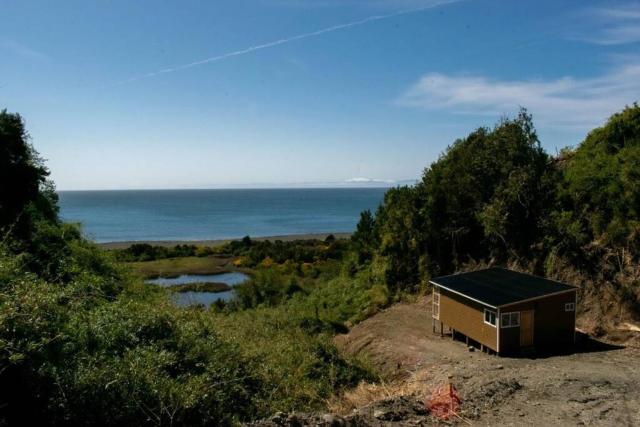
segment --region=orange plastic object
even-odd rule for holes
[[[461,404],[461,400],[457,391],[453,384],[446,385],[442,385],[435,390],[425,404],[430,414],[435,417],[442,420],[447,420],[458,415],[457,413]]]

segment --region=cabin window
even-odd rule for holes
[[[511,312],[507,313],[502,313],[501,316],[501,328],[518,327],[520,326],[520,313],[518,312]]]
[[[485,323],[495,327],[496,325],[496,313],[493,311],[485,309],[484,312],[484,321]]]
[[[565,303],[565,311],[567,312],[571,312],[575,311],[575,303],[571,302],[569,303]]]
[[[433,291],[432,308],[432,317],[436,319],[439,319],[440,294],[440,290],[438,288],[434,287]]]

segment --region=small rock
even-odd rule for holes
[[[280,421],[284,421],[286,418],[286,414],[280,411],[278,411],[271,417],[271,421],[277,422]]]
[[[495,369],[500,370],[504,369],[503,365],[497,365],[495,368]]]
[[[468,349],[469,352],[473,352],[475,351],[475,347],[471,346],[469,346]]]
[[[345,420],[341,417],[337,415],[329,414],[324,414],[322,417],[323,421],[332,427],[341,427],[346,426],[346,424]]]
[[[386,414],[385,413],[385,412],[380,410],[376,410],[373,412],[373,416],[378,419],[384,418]]]
[[[292,427],[296,427],[301,426],[301,424],[299,418],[294,414],[290,414],[287,418],[287,424]]]

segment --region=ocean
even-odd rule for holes
[[[361,211],[368,209],[375,210],[382,201],[386,188],[340,188],[336,189],[250,189],[174,190],[70,191],[59,191],[61,216],[64,221],[81,223],[87,236],[98,242],[173,240],[208,240],[238,238],[248,235],[258,237],[330,232],[334,233],[354,231]]]

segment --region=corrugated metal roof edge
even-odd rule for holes
[[[446,278],[465,274],[486,271],[494,269],[498,269],[506,271],[525,275],[540,279],[546,280],[567,286],[570,286],[577,289],[578,287],[553,279],[532,274],[509,269],[504,267],[498,266],[492,266],[494,267],[489,267],[476,270],[459,272],[448,275],[435,277],[437,279]]]
[[[476,299],[465,294],[447,287],[436,282],[430,279],[429,283],[438,286],[468,299],[479,303],[492,308],[497,309],[535,300],[542,299],[552,296],[558,295],[570,292],[576,292],[579,288],[575,286],[562,283],[563,282],[557,282],[568,286],[572,286],[572,288],[552,293],[546,294],[536,297],[528,298],[508,303],[495,306],[486,302]],[[444,277],[449,277],[453,275],[448,276],[441,276]]]
[[[492,308],[497,309],[498,307],[477,299],[471,297],[465,294],[447,287],[431,280],[428,282],[434,285],[438,286],[468,299],[474,301]],[[443,276],[446,277],[448,276]]]
[[[537,278],[546,280],[560,284],[565,286],[569,286],[575,289],[579,289],[579,287],[553,279],[536,275],[530,273],[520,272],[515,270],[511,270],[507,268],[503,267],[490,267],[492,268],[496,268],[521,274]],[[487,268],[486,270],[490,269],[491,268]],[[477,270],[480,271],[482,270]]]
[[[509,306],[536,300],[547,298],[553,296],[564,294],[564,293],[577,292],[579,288],[574,286],[570,289],[542,295],[537,297],[534,297],[513,302],[505,304],[498,306],[498,308],[507,307]],[[569,285],[567,286],[571,286],[573,285]]]

